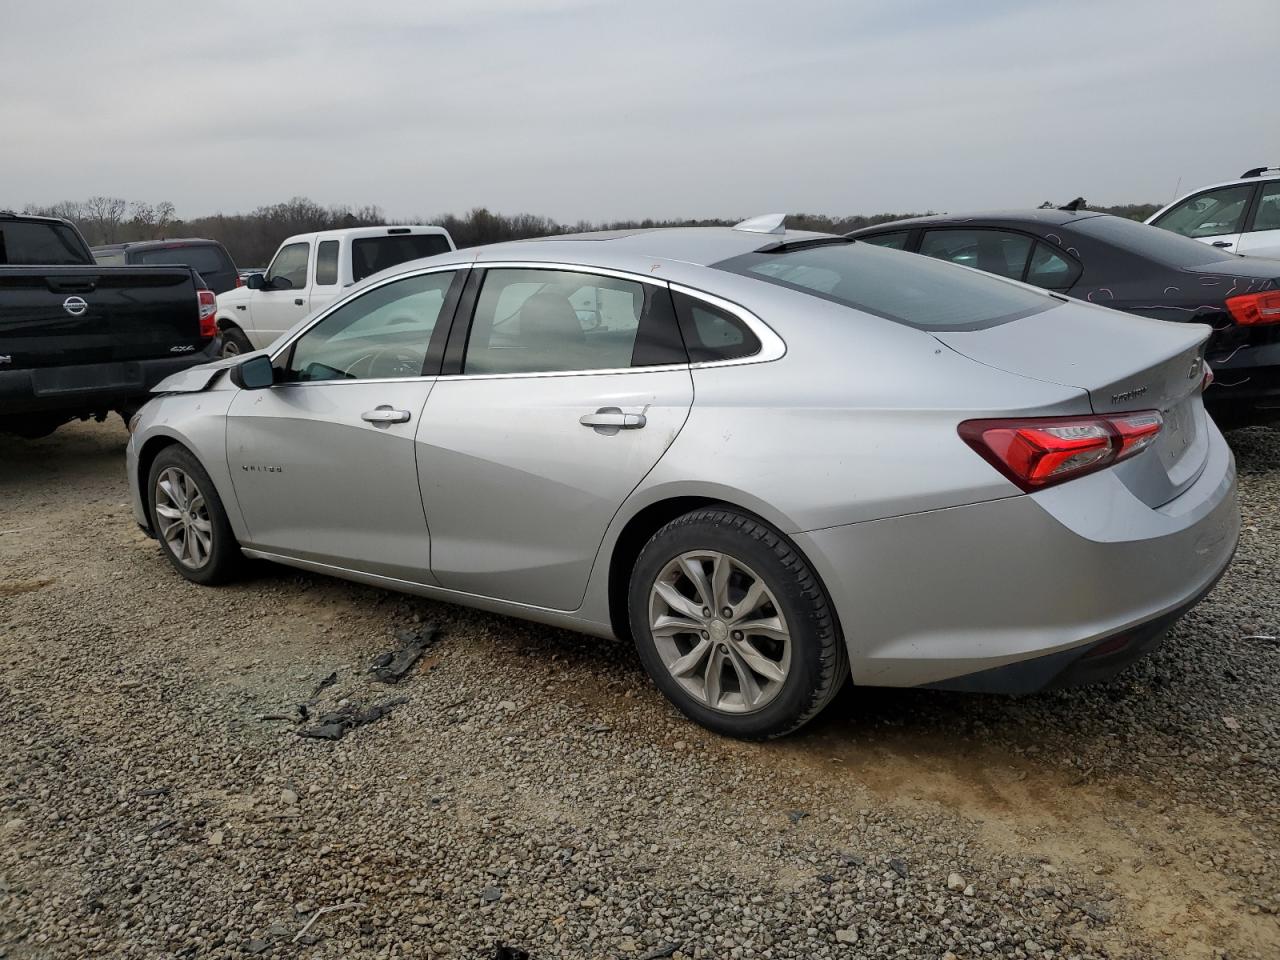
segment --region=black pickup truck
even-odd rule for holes
[[[71,419],[104,419],[113,410],[127,420],[146,399],[149,389],[163,378],[188,367],[217,358],[219,350],[215,296],[196,272],[187,266],[111,267],[97,265],[81,234],[65,220],[0,212],[0,431],[28,437],[44,436]]]

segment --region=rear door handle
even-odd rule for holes
[[[1214,241],[1211,245],[1215,247],[1222,248],[1228,248],[1232,246],[1234,242],[1228,241]]]
[[[377,426],[386,426],[390,424],[408,422],[411,417],[410,411],[393,409],[390,405],[381,405],[376,408],[365,412],[361,414],[361,419]]]
[[[583,415],[579,421],[582,425],[594,428],[603,433],[612,433],[622,429],[639,429],[644,427],[648,421],[644,412],[625,412],[617,407],[604,407],[599,409],[595,413]]]

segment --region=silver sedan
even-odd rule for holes
[[[165,381],[133,421],[127,461],[136,517],[182,576],[207,585],[231,579],[246,556],[635,643],[652,680],[689,718],[728,735],[757,738],[793,732],[827,705],[844,684],[1023,692],[1105,676],[1151,648],[1177,618],[1209,590],[1230,560],[1239,529],[1233,457],[1202,406],[1204,327],[1139,319],[941,262],[758,220],[730,228],[655,230],[544,239],[452,252],[373,276],[260,352],[185,371]]]

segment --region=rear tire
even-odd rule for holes
[[[826,594],[813,571],[783,534],[759,519],[726,507],[693,510],[665,525],[644,546],[632,571],[628,601],[629,620],[641,660],[658,688],[689,718],[721,734],[744,739],[764,739],[790,734],[817,715],[837,694],[850,674],[845,645]]]
[[[155,534],[164,555],[179,573],[188,580],[204,585],[213,585],[233,579],[242,568],[244,560],[217,491],[206,471],[190,451],[175,444],[162,449],[153,462],[148,477],[148,509]]]
[[[238,356],[242,354],[252,352],[254,349],[243,331],[231,324],[221,331],[222,341],[220,356],[225,357]]]

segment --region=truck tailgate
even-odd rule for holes
[[[68,365],[111,364],[144,359],[173,358],[198,351],[210,341],[201,335],[196,277],[188,267],[0,266],[0,357],[5,358],[0,370],[34,369]]]

